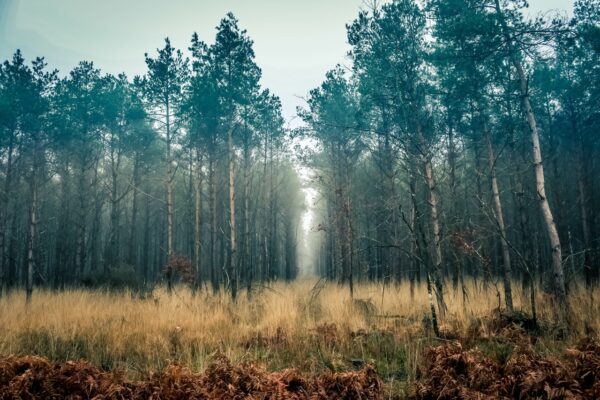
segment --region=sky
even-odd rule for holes
[[[168,36],[174,46],[186,50],[193,32],[197,32],[202,40],[212,44],[219,20],[228,12],[232,11],[253,40],[257,63],[263,71],[262,84],[281,98],[285,117],[290,126],[297,126],[296,107],[305,105],[304,100],[310,90],[321,83],[326,72],[337,64],[348,64],[345,25],[354,20],[365,0],[138,0],[0,0],[0,60],[9,59],[18,47],[27,59],[43,55],[51,67],[66,73],[81,60],[89,60],[104,71],[115,74],[124,72],[131,76],[145,74],[144,53],[153,51],[164,44],[163,39]],[[531,12],[536,13],[552,9],[571,11],[572,0],[530,0]]]

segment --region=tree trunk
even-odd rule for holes
[[[492,142],[491,135],[484,121],[484,127],[486,144],[488,156],[489,173],[490,175],[496,222],[501,237],[501,241],[503,261],[503,280],[505,296],[505,302],[508,312],[513,313],[513,304],[511,282],[511,274],[512,270],[511,265],[509,247],[507,240],[503,213],[501,200],[497,182],[495,165],[496,163]]]
[[[210,224],[210,258],[211,280],[213,291],[216,294],[219,290],[219,284],[217,275],[216,256],[216,231],[217,227],[216,196],[215,162],[214,148],[213,148],[210,155],[209,166],[210,206],[211,221]]]
[[[447,120],[448,132],[447,157],[449,169],[449,179],[450,199],[449,203],[451,207],[450,213],[452,226],[452,229],[460,229],[456,226],[457,222],[457,205],[456,188],[457,184],[456,173],[456,151],[454,141],[454,136],[453,123],[450,108],[451,107],[447,106]],[[458,289],[459,282],[462,281],[461,272],[461,258],[457,254],[452,270],[452,285],[455,293]],[[464,286],[463,288],[463,294],[464,292]]]
[[[440,226],[438,212],[438,204],[436,192],[436,186],[432,168],[431,157],[428,151],[425,150],[427,146],[422,130],[422,126],[418,122],[417,127],[417,131],[420,143],[422,160],[425,177],[429,193],[430,214],[433,237],[433,282],[435,289],[440,319],[445,319],[446,305],[444,299],[442,273],[443,258],[442,256]]]
[[[66,271],[71,267],[67,244],[69,241],[71,224],[69,220],[70,199],[72,198],[70,191],[70,181],[71,175],[69,171],[69,162],[65,161],[61,166],[60,171],[60,200],[62,207],[60,214],[57,230],[57,236],[55,252],[56,252],[56,265],[54,273],[54,289],[64,289]]]
[[[166,124],[166,160],[167,164],[166,175],[166,192],[167,197],[166,202],[167,230],[167,264],[170,262],[173,255],[173,182],[174,177],[173,170],[173,163],[171,149],[172,142],[170,127],[170,114],[169,105],[167,101]],[[173,271],[167,266],[167,290],[170,295],[172,292]]]
[[[581,223],[582,234],[584,247],[584,277],[587,288],[591,288],[594,275],[592,268],[592,261],[590,256],[592,252],[591,248],[592,244],[587,205],[588,203],[587,184],[586,186],[585,146],[583,137],[578,131],[575,118],[573,115],[572,120],[573,129],[579,141],[577,172],[577,181]]]
[[[411,219],[409,223],[409,227],[411,231],[415,253],[416,265],[418,266],[422,261],[425,265],[426,269],[426,284],[434,334],[438,337],[440,336],[438,320],[433,298],[433,293],[431,273],[431,260],[427,251],[428,243],[421,222],[421,215],[418,208],[416,193],[416,172],[411,163],[410,168],[410,178],[409,183],[411,198]]]
[[[416,234],[416,227],[417,209],[415,187],[415,177],[412,173],[409,179],[410,197],[411,200],[410,205],[410,212],[408,224],[408,227],[411,234],[410,249],[410,260],[411,268],[409,276],[410,284],[410,291],[411,301],[414,297],[414,290],[417,274],[420,274],[420,265],[417,254],[418,244],[418,238]]]
[[[37,214],[38,191],[37,172],[38,174],[37,162],[37,154],[34,157],[31,181],[31,199],[29,221],[27,257],[26,297],[26,303],[28,304],[31,302],[33,289],[34,261],[35,242],[36,236]],[[35,149],[34,152],[37,153],[38,149]]]
[[[548,236],[550,240],[552,255],[552,267],[553,273],[554,293],[561,317],[566,317],[568,312],[568,307],[562,259],[561,243],[553,216],[552,211],[545,192],[545,178],[540,143],[539,133],[534,113],[530,103],[528,88],[528,81],[521,63],[519,60],[513,45],[512,39],[498,0],[495,0],[495,6],[503,31],[504,36],[509,49],[509,55],[512,63],[517,72],[520,85],[520,92],[522,99],[522,106],[525,117],[530,130],[535,170],[536,188],[539,203]]]
[[[140,176],[139,155],[136,155],[136,159],[134,160],[133,171],[133,183],[132,206],[131,222],[128,246],[128,254],[127,256],[128,264],[134,267],[136,272],[139,274],[137,258],[137,226],[138,204],[138,193],[140,182]]]
[[[250,152],[249,145],[247,142],[244,147],[244,226],[244,247],[243,268],[246,280],[247,295],[250,295],[252,288],[252,282],[254,278],[253,267],[250,254],[250,198],[249,194],[250,184]]]
[[[104,272],[108,273],[108,268],[117,266],[118,262],[118,200],[118,171],[120,162],[119,161],[120,155],[115,155],[115,150],[111,147],[110,153],[111,173],[111,179],[110,202],[111,207],[110,212],[110,226],[109,241],[107,255],[104,265]]]
[[[31,297],[33,293],[33,280],[34,260],[35,238],[37,219],[37,202],[38,192],[35,166],[34,168],[31,185],[31,202],[29,214],[29,237],[27,243],[27,279],[25,291],[26,291],[26,295],[25,300],[28,305],[31,301]]]
[[[268,180],[268,149],[269,135],[265,134],[263,153],[262,195],[262,236],[259,240],[261,249],[258,275],[260,280],[264,280],[269,270],[269,258],[267,242],[269,227],[269,217],[267,205],[269,184],[267,184]]]
[[[228,135],[228,161],[229,183],[229,217],[230,233],[229,254],[227,266],[230,290],[232,298],[234,301],[237,296],[237,256],[236,258],[237,249],[235,211],[235,175],[234,160],[233,133],[234,127],[233,125],[229,128]]]
[[[143,281],[144,286],[145,288],[149,281],[150,261],[150,234],[151,236],[150,227],[150,197],[145,195],[144,220],[144,230],[142,260],[142,267]]]
[[[351,206],[352,208],[350,193],[351,193],[349,171],[349,166],[347,160],[344,160],[345,167],[343,183],[342,183],[345,188],[344,192],[344,196],[342,200],[342,206],[344,214],[345,234],[343,239],[346,243],[345,268],[346,281],[349,283],[350,298],[353,298],[354,290],[353,263],[353,259],[354,247],[353,249],[354,236],[351,212]]]
[[[30,303],[32,297],[33,287],[34,261],[34,254],[35,238],[37,219],[36,213],[37,203],[37,190],[36,183],[32,183],[32,188],[30,212],[30,221],[28,243],[27,268],[26,291],[26,303]]]
[[[85,165],[88,161],[82,160],[81,163],[82,163],[80,171],[78,192],[79,204],[79,212],[77,224],[78,229],[77,233],[76,256],[75,261],[76,271],[75,271],[78,276],[82,275],[84,271],[86,259],[86,242],[85,238],[86,234],[86,196],[88,196],[85,183],[86,169]]]
[[[202,212],[201,196],[202,192],[202,160],[199,149],[196,149],[196,180],[194,196],[195,209],[194,216],[194,258],[195,276],[194,287],[196,291],[201,285],[201,234]]]
[[[94,168],[93,192],[91,188],[89,193],[93,193],[92,197],[94,198],[94,211],[91,230],[90,231],[90,237],[89,241],[91,244],[90,253],[90,266],[92,271],[97,271],[100,261],[100,239],[102,219],[102,208],[103,204],[101,195],[98,189],[99,175],[98,160],[95,161]]]
[[[13,161],[14,139],[14,135],[11,134],[7,154],[7,158],[5,174],[4,190],[0,197],[0,297],[2,296],[3,290],[6,285],[6,273],[5,250],[6,225],[7,217],[8,203],[10,196],[10,192],[12,188],[12,173]]]
[[[275,168],[275,151],[273,141],[272,139],[269,144],[269,164],[270,168],[269,179],[269,233],[267,248],[268,248],[269,262],[268,260],[269,267],[267,279],[278,279],[278,273],[277,266],[278,250],[276,244],[276,239],[278,235],[278,231],[277,227],[278,223],[277,218],[278,207],[277,200],[277,194],[275,190],[276,169]]]

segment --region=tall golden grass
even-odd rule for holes
[[[223,354],[234,362],[257,360],[265,363],[272,369],[295,367],[305,372],[319,372],[326,369],[347,369],[357,362],[374,362],[387,379],[405,381],[413,377],[422,348],[432,340],[427,324],[429,306],[425,285],[417,285],[411,298],[409,283],[385,286],[367,282],[356,286],[354,300],[350,300],[348,288],[334,284],[306,280],[288,284],[276,283],[261,288],[249,297],[243,292],[234,304],[226,293],[199,292],[194,295],[189,289],[179,287],[170,297],[162,287],[143,298],[133,291],[113,292],[97,290],[36,291],[30,304],[26,305],[24,292],[14,291],[0,299],[0,357],[12,354],[35,354],[57,361],[84,359],[104,368],[121,368],[132,374],[143,374],[161,369],[170,363],[177,362],[196,370],[202,370],[215,354]],[[447,290],[448,313],[443,325],[445,329],[465,335],[473,323],[487,316],[504,303],[499,292],[493,286],[485,288],[479,282],[467,281],[465,297],[462,291]],[[590,292],[577,286],[569,293],[573,313],[570,328],[574,339],[600,330],[600,289]],[[553,314],[551,297],[539,292],[537,298],[538,318],[551,321]],[[515,308],[529,312],[528,294],[520,291],[515,283],[514,298]]]

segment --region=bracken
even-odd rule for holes
[[[160,373],[152,374],[146,380],[130,381],[118,372],[105,372],[84,361],[71,361],[59,364],[52,364],[43,358],[30,356],[18,357],[13,356],[0,360],[0,400],[16,399],[155,399],[168,400],[191,399],[223,399],[272,400],[279,399],[300,400],[333,399],[383,399],[383,386],[375,370],[369,365],[358,371],[342,373],[327,373],[307,379],[292,368],[277,372],[269,372],[263,367],[254,363],[234,365],[224,356],[217,356],[204,373],[195,373],[180,365],[172,364]]]
[[[429,348],[425,350],[425,376],[417,385],[416,399],[510,399],[514,398],[557,399],[600,399],[600,346],[593,339],[585,339],[574,348],[566,350],[560,358],[544,358],[522,347],[503,365],[485,356],[477,349],[465,350],[459,342]]]

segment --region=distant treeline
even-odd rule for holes
[[[468,275],[495,285],[502,291],[506,308],[512,311],[511,281],[519,278],[525,288],[533,283],[554,294],[558,311],[567,309],[568,287],[581,276],[589,286],[598,280],[600,220],[600,1],[575,1],[573,18],[549,14],[532,20],[525,17],[525,0],[396,0],[360,13],[357,19],[347,26],[350,66],[332,69],[321,86],[310,93],[307,109],[301,113],[307,125],[302,134],[316,139],[320,145],[310,158],[321,193],[319,230],[325,233],[317,263],[320,274],[352,284],[353,280],[367,278],[388,282],[426,279],[439,314],[444,315],[444,281],[451,282],[455,290],[464,289],[463,280]]]
[[[157,54],[146,54],[147,74],[130,80],[124,75],[104,74],[90,62],[82,62],[63,78],[48,69],[42,58],[28,65],[19,51],[0,68],[0,288],[26,287],[29,299],[34,283],[55,289],[73,285],[147,285],[165,279],[169,288],[178,279],[197,285],[204,284],[217,290],[225,284],[235,296],[238,285],[251,286],[252,282],[296,277],[296,231],[304,200],[297,175],[286,151],[286,136],[279,98],[259,86],[261,71],[254,61],[253,43],[231,13],[217,27],[215,43],[209,46],[193,35],[190,46],[191,60],[172,47],[168,39]]]

